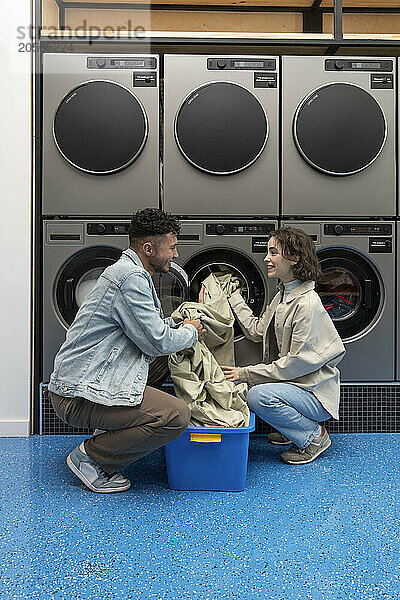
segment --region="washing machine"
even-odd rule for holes
[[[346,354],[339,366],[342,382],[393,381],[395,374],[395,326],[396,288],[395,283],[396,225],[395,221],[334,221],[321,221],[323,222],[285,221],[281,225],[302,229],[312,237],[316,246],[317,253],[324,275],[323,281],[315,287],[327,311],[331,317],[346,347]]]
[[[42,180],[42,215],[88,216],[129,216],[134,211],[148,206],[159,207],[159,86],[158,79],[159,59],[158,55],[108,54],[43,54],[43,157]]]
[[[129,247],[129,239],[128,234],[130,221],[98,220],[44,220],[43,227],[42,327],[42,346],[41,351],[42,361],[42,381],[47,382],[53,369],[54,358],[65,338],[66,331],[73,321],[80,305],[95,284],[99,276],[105,268],[119,259],[122,251]],[[170,273],[154,275],[153,279],[165,314],[169,315],[179,304],[187,298],[189,282],[186,274],[180,266],[172,263]]]
[[[279,61],[278,57],[258,56],[247,56],[164,55],[164,121],[163,208],[175,214],[185,216],[277,216],[279,212],[278,162],[279,84]]]
[[[396,214],[395,121],[395,59],[391,58],[306,56],[283,56],[282,61],[282,214],[286,216],[366,217],[380,215],[392,217]]]
[[[183,221],[178,246],[179,257],[177,261],[187,274],[189,281],[188,300],[197,301],[202,281],[211,273],[229,272],[239,278],[243,296],[255,315],[261,315],[267,304],[276,293],[277,280],[268,280],[264,259],[267,252],[269,234],[277,228],[277,222],[272,220],[193,220]],[[245,366],[259,363],[262,359],[262,344],[255,343],[246,339],[237,321],[234,325],[235,361],[237,366]]]

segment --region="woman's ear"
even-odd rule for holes
[[[296,265],[299,261],[300,257],[297,255],[293,256],[290,260],[291,261],[289,261],[292,266]]]

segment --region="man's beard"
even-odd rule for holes
[[[150,264],[155,273],[165,273],[169,272],[170,268],[170,262],[171,261],[167,260],[162,261],[156,257],[152,258],[152,259]]]

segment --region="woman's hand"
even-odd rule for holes
[[[202,285],[199,293],[198,302],[204,304],[204,295],[205,289],[204,285]]]
[[[241,288],[237,288],[231,295],[232,296],[235,294],[240,294],[241,292]]]
[[[239,371],[240,367],[221,366],[221,368],[224,373],[226,380],[234,382],[235,381],[240,381],[239,375]]]

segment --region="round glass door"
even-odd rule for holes
[[[195,167],[210,174],[229,175],[245,169],[255,162],[264,149],[268,136],[268,123],[266,114],[260,102],[250,91],[235,83],[227,82],[212,82],[197,88],[186,97],[179,109],[175,121],[175,137],[178,147],[185,159]]]
[[[139,156],[145,145],[148,133],[148,120],[143,106],[133,93],[122,85],[106,81],[89,81],[70,91],[61,102],[54,117],[53,132],[55,142],[62,156],[74,167],[85,172],[100,175],[111,174],[126,168]]]
[[[293,134],[296,145],[302,157],[313,167],[327,174],[343,176],[356,173],[368,167],[378,157],[385,143],[387,132],[385,116],[378,102],[364,88],[348,83],[330,83],[314,90],[303,99],[296,111],[293,124]]]
[[[161,303],[164,316],[167,317],[171,315],[180,305],[180,304],[188,299],[189,280],[187,275],[181,267],[175,263],[171,263],[170,271],[167,273],[155,273],[152,277],[154,285]]]
[[[316,290],[320,296],[323,304],[334,323],[343,341],[350,341],[364,332],[375,322],[383,302],[383,290],[378,273],[366,257],[351,249],[335,248],[329,248],[317,252],[320,263],[324,276],[323,281],[317,285]]]
[[[96,247],[94,248],[86,249],[76,254],[64,265],[56,281],[54,293],[56,310],[65,327],[68,328],[72,323],[83,301],[94,286],[104,269],[118,260],[121,256],[122,250],[111,247]]]
[[[211,274],[230,274],[239,280],[243,296],[255,315],[260,315],[268,299],[266,285],[260,271],[253,262],[243,255],[233,250],[215,249],[200,253],[185,263],[184,268],[188,275],[190,284],[189,289],[189,300],[197,303],[202,282],[207,277]],[[235,342],[244,337],[241,328],[235,319],[234,328]]]

